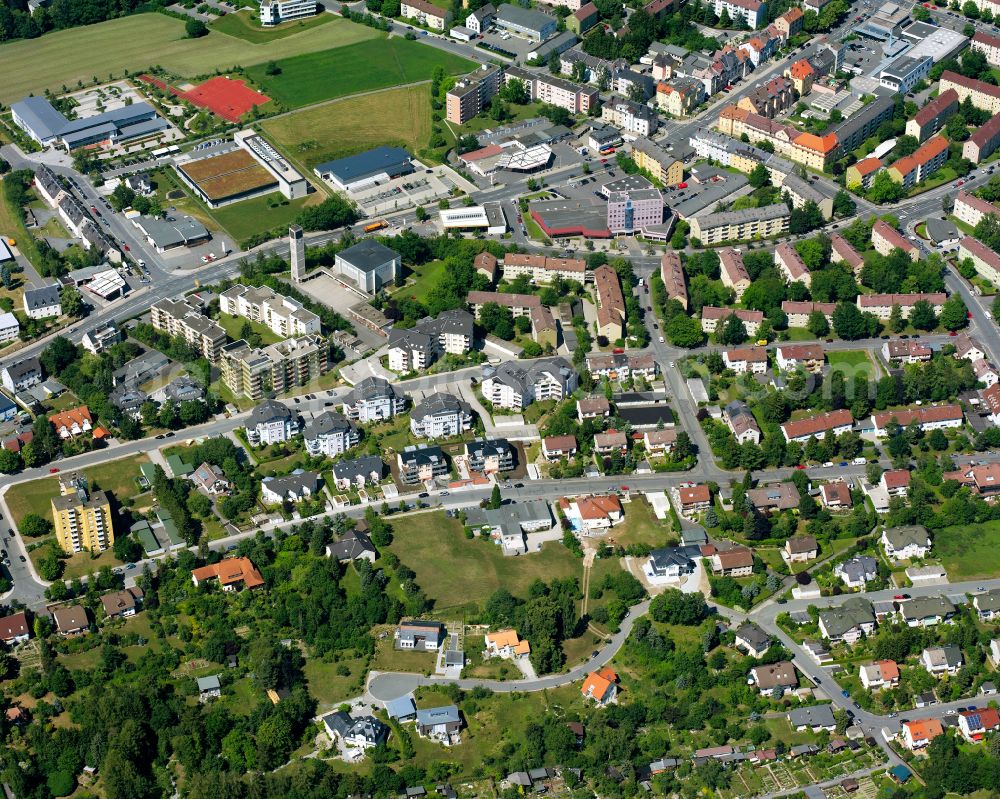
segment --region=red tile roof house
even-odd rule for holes
[[[822,505],[832,510],[838,510],[851,508],[853,504],[850,488],[844,481],[833,481],[822,485],[820,489]]]
[[[793,421],[787,422],[780,426],[786,442],[796,441],[804,443],[813,437],[824,437],[828,431],[832,431],[835,436],[852,430],[854,419],[850,411],[846,409],[841,409]]]
[[[898,666],[894,660],[884,660],[867,665],[861,665],[859,669],[859,677],[863,686],[868,690],[893,687],[898,685],[900,675]]]
[[[911,478],[911,473],[904,469],[884,471],[880,479],[879,486],[886,491],[889,496],[907,496]]]
[[[702,484],[690,487],[681,487],[678,491],[681,510],[684,513],[706,509],[711,506],[711,492],[707,485]]]
[[[218,580],[224,591],[235,591],[241,588],[254,589],[264,585],[264,579],[254,565],[247,557],[225,559],[214,564],[194,569],[192,573],[192,580],[195,586],[199,586],[203,583],[212,580]]]
[[[1000,726],[1000,715],[996,708],[988,707],[959,711],[959,728],[963,736],[969,742],[981,742],[987,734],[996,731]]]
[[[28,625],[25,611],[22,611],[0,619],[0,639],[5,644],[10,646],[26,642],[30,636],[30,629]]]
[[[618,678],[615,672],[609,667],[605,667],[599,671],[591,672],[585,680],[581,688],[581,693],[585,699],[592,699],[599,705],[604,705],[614,702],[617,695],[617,686]]]
[[[961,427],[963,420],[963,412],[961,406],[956,404],[945,404],[942,405],[905,408],[873,414],[871,418],[874,435],[881,438],[888,435],[888,427],[894,421],[904,428],[915,421],[924,433],[935,429],[954,428]]]
[[[598,454],[610,454],[617,452],[624,454],[628,452],[628,438],[625,432],[612,429],[605,432],[595,434],[594,441],[595,452]]]

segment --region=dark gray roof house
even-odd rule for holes
[[[383,476],[384,466],[382,459],[378,456],[363,456],[358,458],[338,461],[333,465],[333,475],[336,481],[344,480],[352,483],[359,482],[362,478],[366,483],[374,478],[376,482]]]
[[[362,558],[373,560],[377,557],[377,551],[370,539],[365,533],[354,530],[345,534],[342,538],[326,547],[326,552],[328,556],[339,561],[352,561]]]
[[[788,719],[793,729],[808,727],[814,730],[825,728],[833,729],[836,725],[831,704],[824,704],[814,706],[795,708],[788,713]]]
[[[24,304],[25,310],[29,313],[50,307],[60,305],[60,287],[58,283],[38,288],[28,288],[24,290]]]

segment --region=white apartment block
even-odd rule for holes
[[[260,7],[260,21],[263,26],[273,26],[288,21],[315,16],[318,10],[316,0],[261,0]]]
[[[240,317],[265,325],[276,335],[286,338],[296,337],[321,332],[321,322],[319,316],[303,307],[298,301],[281,295],[266,287],[249,287],[237,285],[220,294],[220,310],[228,315]]]

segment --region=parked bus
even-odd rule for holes
[[[364,226],[364,233],[371,233],[387,227],[388,227],[387,223],[383,220],[379,220],[368,224]]]

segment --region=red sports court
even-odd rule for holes
[[[240,118],[255,106],[269,102],[270,98],[250,88],[241,80],[221,76],[210,79],[181,95],[185,99],[199,107],[205,108],[230,122],[238,122]]]

